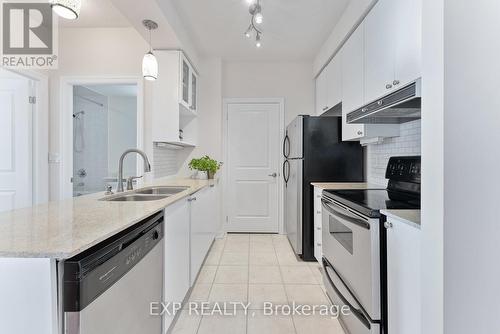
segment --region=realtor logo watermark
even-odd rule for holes
[[[1,8],[1,14],[2,22],[1,27],[2,31],[1,35],[2,39],[2,56],[1,65],[5,67],[28,69],[56,69],[58,64],[57,57],[57,31],[57,19],[53,14],[50,3],[46,0],[31,0],[30,2],[12,1],[3,1]]]

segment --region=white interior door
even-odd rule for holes
[[[227,191],[225,199],[227,217],[226,232],[279,232],[279,192],[278,187],[279,181],[281,148],[280,135],[280,103],[250,103],[248,104],[228,104],[227,111],[227,179]]]
[[[32,206],[32,106],[29,102],[30,90],[30,80],[6,71],[0,71],[0,185],[0,211],[6,211],[19,208]]]

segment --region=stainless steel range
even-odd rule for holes
[[[386,172],[386,177],[389,181],[387,189],[345,190],[325,190],[322,197],[323,215],[322,219],[324,280],[328,295],[334,304],[348,306],[351,311],[349,315],[340,315],[340,322],[348,334],[387,334],[386,273],[386,234],[380,214],[381,209],[420,209],[420,156],[415,157],[392,157],[389,161]]]

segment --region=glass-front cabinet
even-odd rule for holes
[[[195,70],[186,57],[181,52],[181,75],[180,104],[190,111],[195,112],[197,111],[197,106],[198,98],[197,100],[198,90],[198,76]]]

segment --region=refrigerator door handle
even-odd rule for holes
[[[290,172],[290,164],[288,160],[285,160],[283,164],[283,177],[285,182],[285,186],[287,186],[288,180],[289,182]]]
[[[288,132],[285,136],[283,143],[283,156],[286,158],[288,158],[290,154],[290,140],[288,134]]]

